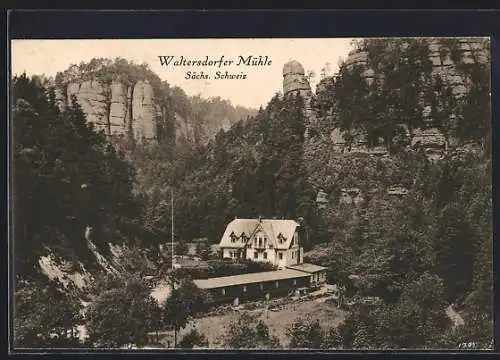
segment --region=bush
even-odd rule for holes
[[[191,349],[196,346],[203,347],[209,347],[209,343],[206,337],[196,329],[193,329],[185,335],[181,340],[178,345],[179,348],[187,348]]]

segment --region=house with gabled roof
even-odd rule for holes
[[[274,219],[235,219],[228,224],[226,229],[219,244],[223,257],[235,259],[244,258],[255,261],[264,262],[268,262],[282,269],[290,265],[294,265],[302,263],[303,259],[303,249],[300,245],[300,241],[299,230],[300,224],[294,220]]]
[[[220,242],[219,246],[224,258],[238,259],[242,258],[262,262],[268,262],[277,266],[277,270],[204,279],[194,279],[195,286],[209,293],[213,303],[231,302],[238,306],[240,302],[255,299],[269,299],[275,297],[288,296],[317,288],[326,282],[326,267],[310,264],[303,262],[303,248],[301,247],[300,224],[294,220],[276,219],[259,219],[235,219],[228,224]]]

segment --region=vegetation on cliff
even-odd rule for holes
[[[304,229],[303,246],[308,250],[323,249],[321,256],[311,250],[308,260],[329,267],[328,279],[343,289],[342,296],[369,296],[379,298],[379,304],[354,306],[338,330],[324,330],[298,319],[288,333],[297,348],[312,343],[320,347],[373,348],[456,347],[458,343],[472,341],[488,347],[492,336],[492,167],[490,146],[489,83],[486,64],[455,64],[471,80],[463,101],[457,101],[449,84],[442,84],[432,73],[427,43],[414,39],[404,46],[397,41],[390,52],[387,41],[371,40],[360,43],[377,74],[371,86],[362,67],[342,65],[337,76],[324,79],[313,105],[318,121],[310,139],[305,138],[306,123],[302,97],[275,97],[253,117],[236,122],[227,132],[219,131],[212,140],[175,146],[167,141],[137,146],[127,159],[88,125],[76,101],[61,111],[56,107],[55,95],[24,75],[13,80],[15,257],[18,278],[32,277],[38,257],[48,248],[78,262],[90,261],[84,230],[89,224],[93,229],[92,242],[104,249],[108,242],[138,243],[138,247],[164,243],[170,234],[171,188],[174,192],[176,241],[184,242],[204,236],[217,243],[228,222],[235,217],[282,217],[300,219]],[[430,101],[432,125],[460,143],[482,144],[476,152],[459,149],[447,152],[441,160],[433,163],[422,153],[397,144],[401,124],[411,129],[425,126],[429,120],[421,114]],[[117,340],[105,338],[108,327],[99,313],[133,311],[137,332],[120,340],[119,345],[131,340],[144,342],[146,332],[157,328],[143,308],[128,300],[116,308],[104,290],[95,305],[101,311],[92,319],[102,331],[94,336],[97,343]],[[390,152],[385,156],[333,152],[330,131],[340,127],[351,141],[356,132],[368,134],[368,146],[376,146],[380,137]],[[169,89],[175,113],[203,120],[223,116],[206,102],[185,97],[180,89]],[[33,331],[45,308],[36,309],[35,323],[25,315],[29,310],[22,301],[17,301],[21,333],[29,344],[47,340],[47,335],[33,339]],[[251,322],[248,330],[258,335],[259,343],[242,345],[276,347],[273,336],[261,325]],[[136,289],[137,301],[149,301],[146,291],[130,282],[105,289],[121,300],[128,285]],[[72,299],[60,298],[62,319],[53,328],[72,329],[67,321],[79,308],[66,305]],[[242,346],[237,323],[231,325],[224,342],[229,346]],[[362,197],[359,203],[343,203],[340,196],[346,188],[357,188]],[[463,315],[464,324],[453,327],[445,313],[451,304]],[[320,209],[315,202],[319,188],[327,192],[329,201]],[[396,184],[407,191],[394,194],[387,191]],[[29,295],[44,302],[43,291]],[[165,323],[182,326],[168,315]],[[126,328],[126,318],[117,317]],[[451,113],[459,120],[450,123]]]
[[[457,139],[460,144],[473,140],[488,147],[491,135],[490,74],[490,64],[488,59],[479,60],[473,50],[466,58],[460,47],[460,39],[396,38],[398,39],[364,39],[356,43],[355,54],[364,55],[363,61],[341,63],[339,72],[335,76],[323,78],[318,87],[315,107],[319,121],[315,133],[329,134],[336,127],[345,132],[346,141],[351,141],[356,134],[365,133],[369,145],[386,145],[390,150],[394,139],[398,136],[402,125],[410,129],[432,126],[440,130],[449,140]],[[431,49],[433,44],[438,48],[438,56],[441,60],[441,65],[435,65],[431,60]],[[489,44],[483,41],[479,43],[481,51],[489,55]],[[450,60],[446,64],[442,65],[446,59]]]

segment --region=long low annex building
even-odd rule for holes
[[[303,249],[301,245],[302,233],[300,224],[294,220],[286,219],[235,219],[228,224],[219,244],[223,258],[240,259],[241,258],[258,262],[266,262],[276,266],[279,270],[194,280],[196,286],[211,293],[214,303],[231,302],[237,306],[242,300],[261,299],[297,294],[317,287],[326,282],[326,267],[310,264],[303,262]]]
[[[195,285],[199,288],[209,292],[214,303],[227,303],[232,302],[236,307],[243,301],[259,299],[269,299],[273,297],[280,297],[293,295],[300,289],[311,288],[314,275],[306,272],[287,268],[287,269],[238,275],[194,280]]]

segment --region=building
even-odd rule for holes
[[[280,297],[297,295],[303,289],[309,289],[319,287],[326,279],[326,268],[320,266],[309,264],[304,264],[304,270],[298,270],[294,268],[288,268],[281,270],[254,273],[205,279],[200,279],[194,280],[195,286],[210,293],[210,297],[214,303],[233,303],[234,306],[238,306],[241,302],[255,300],[270,299],[276,297]]]
[[[236,307],[242,301],[246,300],[267,299],[274,297],[293,295],[295,289],[309,287],[310,281],[310,274],[296,270],[288,269],[280,270],[221,277],[194,280],[195,285],[201,289],[209,292],[213,301],[218,303],[227,302],[232,302]]]
[[[282,269],[289,265],[300,264],[303,260],[303,249],[300,245],[299,227],[301,226],[294,220],[265,219],[236,219],[230,222],[225,231],[219,244],[220,249],[224,258],[230,258],[234,259],[243,258],[255,261],[265,261],[275,265]]]
[[[256,299],[268,299],[275,297],[297,295],[305,290],[309,290],[317,288],[326,282],[326,267],[310,264],[303,262],[303,250],[300,245],[299,224],[295,220],[260,219],[236,219],[229,223],[219,245],[224,257],[233,259],[242,258],[258,261],[266,261],[278,266],[278,270],[212,278],[194,280],[195,285],[199,288],[209,292],[214,303],[232,302],[237,307],[241,301]]]
[[[310,281],[308,285],[313,288],[320,286],[326,282],[326,272],[327,268],[318,265],[306,263],[300,263],[302,264],[293,265],[286,267],[289,269],[306,273],[310,275]]]

